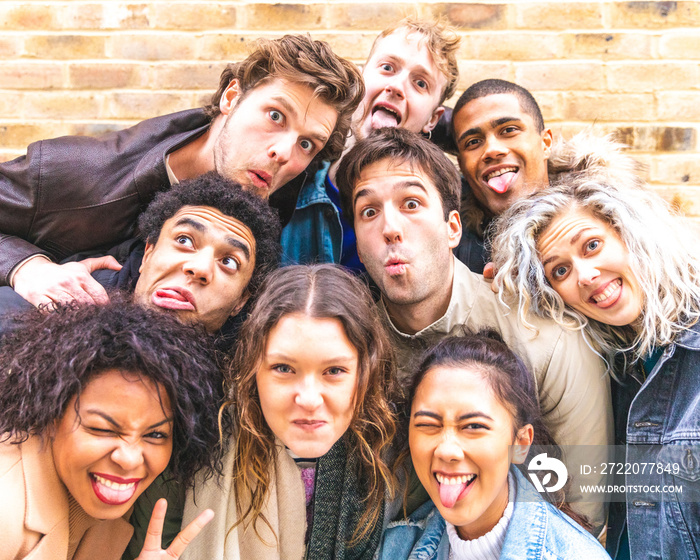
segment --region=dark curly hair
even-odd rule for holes
[[[219,105],[223,94],[233,80],[237,80],[242,95],[246,95],[254,88],[276,78],[284,79],[292,83],[306,85],[313,91],[314,97],[333,107],[338,113],[336,124],[326,146],[316,155],[316,160],[337,160],[342,153],[350,128],[352,115],[364,96],[365,88],[361,73],[353,63],[337,56],[326,41],[313,40],[309,35],[286,35],[276,39],[260,39],[255,42],[253,52],[243,61],[229,64],[221,74],[219,87],[212,97],[210,104],[204,107],[205,114],[213,119],[220,114]]]
[[[217,423],[217,413],[222,393],[222,375],[209,337],[201,327],[183,325],[177,318],[130,303],[123,297],[113,294],[111,303],[103,306],[68,304],[55,304],[53,312],[47,313],[34,309],[16,318],[16,328],[0,339],[0,435],[0,439],[20,443],[32,436],[50,438],[55,421],[63,416],[71,400],[77,396],[75,407],[79,415],[79,396],[86,386],[101,373],[115,369],[139,375],[154,382],[169,397],[173,418],[173,450],[169,466],[174,477],[186,484],[191,484],[195,473],[201,468],[218,468],[220,450]]]
[[[168,190],[158,194],[139,218],[139,229],[142,239],[152,244],[156,243],[165,222],[176,214],[178,210],[184,206],[206,206],[214,208],[227,216],[234,218],[248,227],[255,238],[255,266],[247,291],[253,296],[267,275],[279,266],[281,248],[279,243],[281,227],[277,213],[262,198],[243,190],[239,184],[212,171],[174,186]]]

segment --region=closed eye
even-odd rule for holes
[[[153,431],[153,432],[146,433],[144,437],[149,439],[162,440],[164,441],[169,439],[170,438],[170,434],[165,432],[159,431]]]

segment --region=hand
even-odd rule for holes
[[[57,302],[76,301],[91,304],[108,304],[109,299],[105,290],[90,274],[95,270],[104,269],[119,270],[123,267],[111,255],[58,265],[44,258],[35,258],[26,262],[17,269],[14,275],[14,288],[17,293],[35,306]]]
[[[162,550],[162,532],[168,501],[161,497],[156,503],[153,510],[142,550],[137,559],[138,560],[177,560],[191,542],[214,516],[214,512],[210,508],[204,511],[177,535],[167,550]]]
[[[483,275],[485,279],[491,282],[491,290],[498,295],[499,291],[499,284],[493,281],[495,278],[497,272],[494,266],[493,262],[489,262],[484,266]]]

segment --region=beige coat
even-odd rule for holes
[[[69,508],[67,491],[57,475],[50,448],[42,446],[39,437],[33,437],[18,446],[6,442],[0,444],[0,524],[3,528],[0,549],[0,560],[66,560],[68,552],[69,528],[68,523]],[[126,521],[121,519],[100,522],[88,529],[77,548],[72,560],[119,560],[134,530]]]
[[[274,473],[263,513],[274,529],[275,536],[264,523],[259,522],[257,527],[265,542],[260,541],[251,527],[244,531],[242,525],[230,530],[238,519],[231,473],[233,472],[233,453],[229,450],[224,459],[223,472],[227,474],[219,483],[211,478],[204,482],[200,478],[196,479],[194,490],[188,489],[183,518],[183,528],[205,509],[210,508],[215,512],[215,517],[190,544],[182,556],[182,560],[222,559],[228,560],[301,560],[305,554],[306,510],[304,488],[299,469],[281,442],[277,441]]]
[[[532,317],[528,320],[538,328],[538,334],[524,327],[515,313],[501,303],[484,277],[472,272],[455,257],[454,264],[455,269],[451,299],[446,313],[435,322],[414,335],[406,335],[395,328],[382,304],[383,314],[395,339],[399,362],[399,377],[403,388],[408,388],[415,361],[427,344],[448,335],[460,335],[463,324],[470,329],[490,328],[499,332],[509,347],[519,355],[534,376],[538,391],[544,420],[557,443],[562,446],[596,445],[587,456],[593,464],[607,461],[604,446],[613,444],[613,422],[609,379],[603,361],[589,348],[580,332],[563,329],[553,321]],[[595,526],[603,526],[605,519],[604,504],[588,503],[574,504],[574,509],[587,515]],[[573,478],[568,499],[578,499],[581,495],[576,484],[579,467],[572,464],[568,474]],[[603,483],[601,474],[599,482],[593,482],[591,477],[586,478],[587,483]]]

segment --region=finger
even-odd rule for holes
[[[87,269],[89,273],[102,269],[121,270],[122,266],[113,256],[105,256],[101,257],[88,258],[79,262],[88,268]]]
[[[167,499],[161,498],[156,503],[153,509],[144,541],[144,544],[141,552],[158,551],[162,551],[162,534],[163,526],[167,509]]]
[[[484,267],[483,274],[484,278],[491,280],[493,280],[495,276],[495,270],[493,262],[488,262]]]
[[[98,305],[103,305],[109,303],[109,298],[105,288],[98,283],[94,278],[87,276],[81,280],[81,286],[88,298],[87,303],[94,303]]]
[[[180,556],[191,542],[214,517],[214,513],[211,509],[207,509],[185,527],[175,538],[167,550],[168,554],[175,559],[179,558]]]
[[[31,301],[30,301],[35,307],[39,308],[41,312],[48,313],[53,311],[53,305],[54,301],[46,295],[42,295]]]

